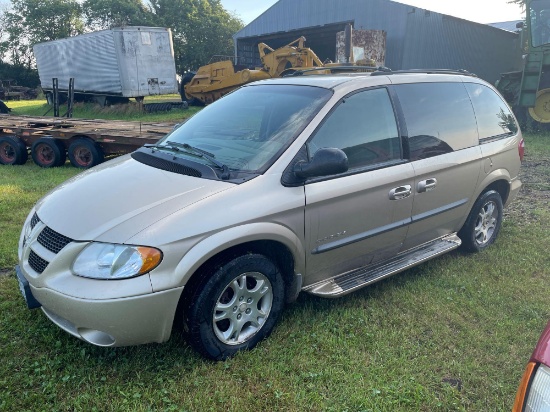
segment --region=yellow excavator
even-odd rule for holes
[[[263,67],[254,69],[236,67],[230,60],[219,61],[200,67],[194,76],[188,76],[183,78],[181,94],[183,100],[205,104],[209,104],[242,85],[255,81],[283,76],[301,70],[309,70],[318,74],[329,74],[331,68],[342,65],[333,63],[324,64],[312,50],[304,46],[305,38],[301,37],[296,40],[278,49],[273,49],[264,43],[259,43],[258,48]]]

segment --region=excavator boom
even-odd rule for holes
[[[182,97],[189,101],[198,101],[204,104],[209,104],[242,85],[258,80],[279,77],[286,72],[310,68],[323,67],[323,63],[311,49],[304,47],[305,37],[300,38],[278,49],[273,49],[264,43],[259,43],[258,48],[263,67],[254,69],[247,69],[237,70],[232,61],[228,60],[212,63],[201,67],[188,83],[183,85]]]

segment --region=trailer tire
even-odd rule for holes
[[[103,162],[104,160],[104,154],[100,147],[94,142],[85,138],[79,138],[70,145],[68,151],[68,156],[71,163],[74,167],[85,169],[92,167]]]
[[[7,165],[21,165],[26,163],[28,158],[28,152],[25,143],[17,138],[5,136],[0,138],[0,164]]]
[[[66,154],[64,145],[56,139],[50,138],[41,138],[32,144],[31,151],[31,155],[34,162],[39,166],[45,168],[55,167],[63,165],[66,160]]]

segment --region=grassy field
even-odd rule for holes
[[[304,294],[284,312],[280,323],[270,338],[251,351],[224,362],[216,363],[204,360],[191,350],[179,334],[174,334],[167,344],[111,349],[94,347],[70,336],[48,321],[40,311],[28,311],[20,295],[13,269],[17,259],[17,241],[25,216],[36,201],[51,188],[79,172],[68,166],[47,170],[40,169],[30,162],[22,166],[0,167],[0,369],[0,410],[13,411],[81,411],[129,410],[148,411],[503,411],[511,409],[516,389],[528,358],[545,324],[550,318],[550,254],[550,135],[526,135],[527,154],[522,173],[523,186],[520,196],[507,211],[504,225],[497,243],[484,253],[476,255],[453,252],[338,300],[325,300]]]
[[[75,118],[121,119],[139,121],[170,121],[176,123],[198,111],[198,107],[191,107],[185,110],[175,108],[168,112],[148,113],[144,113],[133,99],[130,103],[126,104],[108,106],[98,110],[98,105],[91,103],[76,103],[74,107],[73,116]],[[23,100],[19,101],[7,101],[7,106],[13,110],[11,114],[16,115],[45,116],[43,115],[53,116],[53,111],[45,100]],[[157,103],[173,101],[176,102],[181,100],[179,95],[166,95],[164,96],[147,96],[144,101],[146,103]],[[66,105],[60,105],[60,115],[66,114]]]

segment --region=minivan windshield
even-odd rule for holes
[[[277,85],[259,84],[241,88],[206,107],[157,143],[157,148],[168,150],[176,156],[182,156],[216,168],[227,167],[230,171],[235,170],[260,173],[266,170],[273,162],[291,143],[310,121],[332,94],[331,90],[317,87],[294,85]]]

